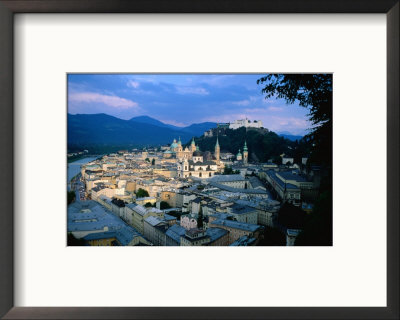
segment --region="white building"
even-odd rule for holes
[[[246,178],[239,174],[232,174],[230,175],[218,175],[214,176],[208,180],[209,183],[212,182],[236,188],[244,189],[248,187]]]
[[[302,230],[294,229],[287,229],[286,236],[286,246],[294,246],[295,242],[295,241],[297,237],[301,231]]]
[[[261,120],[256,120],[252,121],[246,118],[247,119],[236,120],[232,123],[229,124],[229,128],[232,129],[237,129],[242,127],[246,127],[246,128],[250,127],[255,128],[261,128],[263,127],[262,122]]]
[[[292,164],[294,163],[294,159],[292,158],[287,157],[283,157],[282,160],[282,164],[284,165],[288,163]]]

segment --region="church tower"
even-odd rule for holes
[[[176,156],[180,161],[183,157],[183,149],[180,137],[179,138],[179,142],[178,140],[177,147]]]
[[[196,150],[196,147],[194,139],[194,136],[192,139],[190,150],[193,152],[197,151]]]
[[[217,162],[218,164],[220,160],[220,145],[219,147],[218,135],[217,138],[215,146],[215,150],[214,154]]]
[[[243,163],[246,164],[248,163],[248,150],[246,140],[244,145],[243,152]]]
[[[236,160],[238,161],[242,161],[242,154],[240,148],[239,151],[237,155],[236,156]]]

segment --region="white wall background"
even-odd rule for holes
[[[384,15],[103,15],[61,15],[19,14],[15,21],[16,183],[15,250],[16,306],[321,306],[384,306],[386,301],[386,19]],[[310,247],[302,248],[273,247],[237,248],[123,248],[66,248],[66,211],[65,207],[66,155],[66,72],[334,72],[334,246],[325,248]],[[205,281],[191,294],[182,293],[200,269],[205,271]]]

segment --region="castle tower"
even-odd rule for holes
[[[215,150],[214,154],[217,161],[218,163],[220,160],[220,148],[218,139],[218,135],[217,138],[215,146]]]
[[[243,152],[243,163],[246,164],[248,163],[248,150],[246,140],[244,145]]]
[[[192,152],[196,151],[196,147],[194,139],[194,138],[193,136],[190,149]]]

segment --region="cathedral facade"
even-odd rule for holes
[[[174,140],[169,149],[164,152],[164,158],[175,158],[177,161],[177,176],[180,178],[187,178],[191,177],[202,178],[209,178],[213,176],[224,169],[224,164],[220,159],[220,147],[218,137],[217,138],[212,157],[208,151],[205,154],[198,149],[193,138],[190,147],[183,148],[180,137],[178,141]],[[248,153],[247,142],[245,141],[242,154],[241,149],[236,156],[236,160],[246,165],[248,164]]]
[[[219,142],[217,136],[217,139],[212,160],[205,160],[203,154],[195,144],[194,139],[192,141],[190,149],[187,148],[186,147],[181,155],[178,148],[177,157],[178,161],[177,166],[177,173],[178,177],[187,178],[191,177],[204,178],[209,178],[213,176],[218,172],[221,166],[220,157],[220,149]],[[189,154],[185,153],[185,149],[189,149]]]
[[[185,159],[192,159],[192,154],[196,151],[196,147],[195,142],[193,137],[190,147],[190,148],[187,147],[183,149],[182,143],[180,137],[179,140],[174,139],[169,149],[164,152],[163,155],[164,158],[175,158],[179,161],[181,161]]]

